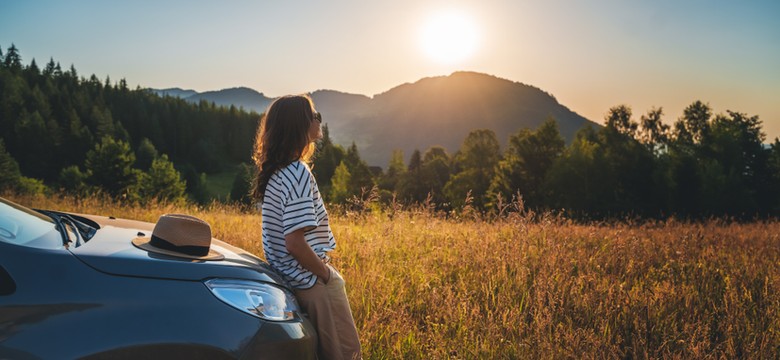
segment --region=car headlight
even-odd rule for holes
[[[293,320],[299,309],[293,294],[288,291],[270,284],[252,281],[228,279],[212,279],[204,282],[205,284],[217,298],[229,305],[254,316],[271,321],[282,321]]]

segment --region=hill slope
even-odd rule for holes
[[[558,103],[554,97],[534,87],[484,74],[469,72],[457,72],[448,76],[425,78],[411,84],[403,84],[373,98],[378,115],[367,134],[375,136],[365,148],[368,154],[383,154],[382,159],[388,159],[392,148],[402,148],[407,156],[416,148],[423,151],[432,145],[442,145],[451,152],[457,151],[468,133],[475,129],[486,128],[494,131],[502,145],[506,145],[509,136],[524,128],[536,128],[550,115],[558,121],[562,136],[568,140],[572,139],[576,131],[586,124],[595,124]]]

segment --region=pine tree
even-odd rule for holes
[[[370,190],[374,185],[371,173],[366,163],[360,157],[356,144],[352,143],[345,156],[343,162],[349,171],[349,183],[348,190],[351,195],[360,195],[364,192]]]
[[[230,197],[231,200],[245,205],[251,205],[252,199],[250,192],[251,186],[255,172],[255,167],[246,163],[239,164],[239,166],[231,188]]]
[[[143,138],[137,148],[136,153],[136,167],[144,171],[148,170],[151,166],[153,161],[158,157],[158,153],[156,149],[149,139]]]
[[[175,170],[173,164],[164,153],[161,157],[154,159],[148,172],[141,182],[141,194],[144,199],[156,199],[157,201],[176,202],[183,201],[186,187],[186,182],[182,180],[179,172]]]
[[[17,48],[12,44],[8,49],[6,54],[3,60],[4,67],[10,70],[15,73],[21,72],[22,68],[22,62],[21,57]]]
[[[95,145],[94,149],[89,151],[86,156],[85,167],[90,174],[88,180],[89,183],[105,190],[110,194],[114,196],[120,195],[137,182],[135,174],[132,170],[132,166],[135,162],[135,156],[126,142],[120,140],[116,142],[113,138],[106,136],[101,139],[101,142]]]
[[[16,161],[6,150],[5,145],[2,139],[0,139],[0,191],[5,191],[16,188],[17,185],[21,176],[18,163]]]

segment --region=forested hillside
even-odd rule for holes
[[[71,190],[97,187],[115,195],[127,196],[129,191],[137,188],[143,173],[148,173],[155,159],[159,159],[158,168],[171,161],[186,182],[190,194],[197,194],[201,174],[225,170],[248,160],[259,115],[242,111],[234,107],[220,107],[205,101],[194,105],[174,97],[160,97],[146,90],[128,88],[125,79],[113,83],[109,77],[102,81],[93,75],[88,78],[80,77],[73,65],[66,71],[53,59],[41,67],[33,58],[26,67],[17,48],[10,46],[0,59],[0,136],[6,156],[10,156],[24,177],[41,180],[50,187]]]

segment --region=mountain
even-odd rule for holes
[[[317,90],[311,94],[318,111],[323,114],[323,122],[329,126],[331,136],[334,142],[347,146],[355,142],[363,159],[370,165],[386,166],[393,149],[402,149],[407,159],[415,149],[423,151],[434,145],[441,145],[451,153],[456,152],[470,131],[481,128],[494,130],[502,146],[506,146],[509,136],[524,128],[536,128],[549,116],[556,118],[562,136],[569,142],[580,128],[589,124],[595,127],[599,125],[577,114],[558,102],[552,95],[532,86],[476,72],[455,72],[450,75],[424,78],[412,83],[407,83],[371,97],[332,90]],[[249,88],[234,88],[191,95],[185,100],[195,102],[204,99],[222,105],[242,106],[247,110],[254,110],[261,114],[273,99]]]
[[[154,93],[160,96],[168,96],[182,98],[186,98],[193,95],[197,94],[197,92],[193,90],[188,90],[190,89],[185,90],[177,87],[178,88],[171,88],[158,90],[156,89],[149,89]]]
[[[365,124],[377,121],[377,113],[373,105],[373,100],[367,96],[344,93],[332,90],[319,90],[310,94],[318,110],[323,116],[323,123],[328,125],[331,137],[335,143],[349,146],[354,141],[359,147],[362,156],[367,154],[362,150],[369,144],[362,141],[368,139],[367,131]]]
[[[201,100],[205,100],[213,102],[217,105],[227,106],[234,105],[237,107],[242,107],[248,111],[252,110],[257,112],[262,113],[270,103],[272,99],[265,96],[261,93],[246,87],[237,87],[215,91],[211,91],[190,95],[184,99],[190,102],[197,103]]]
[[[441,145],[451,153],[456,152],[470,131],[484,127],[494,131],[502,146],[506,146],[510,135],[524,128],[536,128],[550,115],[557,120],[561,134],[569,142],[577,131],[586,124],[599,126],[562,105],[551,95],[535,87],[485,74],[470,72],[456,72],[448,76],[424,78],[414,83],[401,85],[381,94],[374,96],[373,100],[377,115],[376,121],[368,122],[366,145],[359,149],[377,165],[386,165],[393,148],[404,149],[404,154],[408,157],[415,148],[424,151],[432,145]]]

